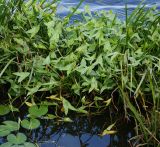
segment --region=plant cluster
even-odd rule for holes
[[[69,110],[87,114],[90,110],[100,112],[108,108],[110,104],[119,112],[119,106],[123,104],[125,118],[129,118],[129,115],[132,115],[138,123],[141,130],[144,134],[145,142],[149,136],[155,144],[160,142],[157,140],[159,131],[157,119],[160,117],[160,88],[160,81],[159,77],[160,73],[160,17],[159,12],[154,8],[146,10],[144,5],[140,5],[134,10],[130,16],[127,15],[127,7],[126,10],[126,20],[123,21],[117,18],[116,14],[104,11],[93,14],[86,8],[85,12],[80,14],[82,21],[76,20],[69,25],[71,14],[61,19],[56,16],[56,0],[49,2],[43,0],[39,1],[33,0],[26,1],[20,0],[2,0],[0,3],[0,55],[1,53],[0,66],[1,70],[0,75],[0,88],[3,96],[9,105],[13,105],[14,102],[21,101],[21,106],[25,104],[29,107],[29,111],[35,105],[34,109],[42,109],[36,105],[39,105],[51,107],[58,118],[59,110],[67,115]],[[29,121],[25,120],[22,124],[28,128]],[[11,110],[5,109],[1,114],[5,114]],[[45,111],[41,116],[47,113],[48,107]],[[153,126],[148,130],[148,126]]]

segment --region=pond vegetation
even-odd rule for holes
[[[133,11],[131,15],[127,15],[127,4],[126,7],[126,16],[125,21],[120,19],[111,11],[107,12],[103,11],[92,14],[86,6],[84,13],[78,13],[75,8],[72,13],[63,18],[56,17],[56,0],[48,2],[44,0],[30,0],[26,1],[22,0],[1,0],[0,5],[0,52],[1,56],[0,61],[0,97],[1,99],[0,112],[1,117],[9,113],[13,113],[13,115],[19,111],[28,111],[26,118],[17,117],[17,121],[8,120],[1,122],[0,129],[0,137],[7,137],[7,142],[0,146],[36,146],[28,142],[25,134],[19,132],[20,127],[30,130],[38,128],[44,119],[53,119],[68,122],[73,122],[70,118],[70,114],[95,115],[102,114],[108,116],[112,114],[121,114],[126,122],[134,118],[137,136],[133,137],[142,145],[149,146],[158,146],[160,143],[160,77],[160,13],[155,7],[147,9],[141,4]],[[112,134],[116,134],[116,120],[113,120],[104,130],[100,135]],[[76,13],[81,16],[81,20],[75,20],[70,24],[70,18]]]

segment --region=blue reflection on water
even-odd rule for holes
[[[138,0],[84,0],[84,1],[78,10],[81,12],[85,11],[84,10],[84,6],[88,5],[91,11],[93,12],[103,10],[112,10],[116,12],[121,15],[124,15],[125,4],[127,1],[128,8],[131,12],[135,7],[136,9],[137,5],[142,1]],[[79,0],[62,0],[59,5],[57,13],[61,15],[61,16],[65,16],[68,12],[69,13],[71,8],[77,6],[77,5],[79,2]],[[158,9],[160,9],[160,0],[147,0],[143,3],[145,3],[147,8],[149,8],[153,6],[157,6]]]
[[[21,127],[19,131],[19,132],[23,132],[27,137],[28,139],[27,141],[31,142],[38,143],[40,147],[114,147],[125,147],[129,146],[128,140],[135,136],[134,126],[134,122],[132,120],[128,122],[124,121],[123,117],[115,113],[113,116],[112,120],[112,122],[110,117],[107,116],[110,115],[105,113],[105,114],[98,116],[73,116],[70,118],[74,121],[71,123],[66,123],[56,120],[58,121],[52,120],[40,120],[41,122],[41,126],[35,130],[31,131],[26,130]],[[101,136],[100,135],[103,131],[105,129],[111,124],[115,123],[113,122],[117,122],[115,128],[113,129],[117,131],[117,133],[113,135],[109,135]],[[4,117],[0,117],[0,122],[2,122],[6,120],[13,120],[18,121],[17,119],[19,115],[18,113],[15,118],[11,114]],[[0,144],[2,144],[6,142],[6,137],[0,137]],[[25,118],[26,116],[25,114],[21,114],[21,119]]]
[[[109,123],[105,124],[105,122],[107,122],[106,118],[104,116],[100,117],[94,117],[91,121],[91,123],[86,117],[84,118],[76,118],[73,123],[65,123],[55,127],[51,121],[46,125],[46,123],[42,124],[41,128],[35,132],[31,134],[31,140],[35,140],[39,143],[40,147],[111,147],[115,146],[116,147],[120,147],[124,146],[125,147],[129,146],[128,140],[135,135],[135,133],[133,129],[133,124],[129,123],[121,123],[124,125],[119,126],[118,132],[114,135],[108,135],[102,136],[98,135],[104,130],[104,124],[106,125],[105,127],[109,125]],[[44,129],[46,127],[43,125],[49,126]]]

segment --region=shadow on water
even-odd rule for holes
[[[103,116],[97,116],[90,119],[85,117],[76,117],[73,121],[73,123],[64,123],[60,125],[51,126],[52,122],[48,122],[50,127],[45,126],[47,127],[44,130],[44,126],[41,126],[40,130],[38,130],[33,134],[32,138],[37,135],[38,139],[37,141],[42,143],[38,144],[42,147],[93,147],[125,147],[130,146],[128,142],[129,139],[135,135],[133,128],[133,124],[124,124],[118,127],[118,131],[119,132],[114,135],[107,135],[103,136],[103,137],[99,135],[104,129],[108,125],[104,123],[108,120]]]
[[[90,117],[84,116],[73,116],[72,120],[74,121],[72,122],[62,122],[51,120],[41,120],[41,125],[38,129],[31,131],[25,131],[27,130],[21,128],[20,131],[21,132],[25,133],[28,139],[28,141],[38,143],[40,147],[125,147],[130,146],[129,142],[129,139],[136,135],[135,134],[133,127],[134,129],[134,124],[129,122],[128,123],[122,122],[122,120],[117,121],[115,130],[117,130],[117,133],[113,135],[109,135],[101,136],[100,135],[103,131],[105,129],[109,126],[111,122],[110,118],[105,116],[106,115],[102,115],[98,116],[94,116]],[[16,122],[17,116],[14,117],[16,118],[9,118],[12,116],[6,116],[8,117],[0,118],[1,122],[5,120],[15,120]],[[6,142],[6,138],[0,138],[0,144]]]

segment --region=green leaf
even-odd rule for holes
[[[73,122],[69,117],[66,117],[62,119],[64,120],[62,121],[67,122]]]
[[[17,144],[16,145],[25,143],[27,139],[27,137],[22,133],[18,133],[17,135],[11,134],[7,136],[8,143],[9,142],[13,144]]]
[[[103,102],[106,103],[106,106],[109,106],[112,101],[112,98],[109,99]]]
[[[18,81],[19,83],[23,81],[24,79],[28,77],[30,73],[28,72],[17,72],[13,73],[13,74],[19,77]]]
[[[3,137],[9,135],[11,131],[8,129],[6,125],[0,125],[0,137]]]
[[[107,40],[106,39],[104,46],[104,50],[103,48],[104,52],[108,52],[112,51],[112,49],[109,41]]]
[[[79,109],[78,107],[76,111],[79,113],[83,113],[87,114],[88,112],[85,110],[83,109],[87,108],[85,106],[81,106]]]
[[[23,39],[14,38],[14,41],[18,44],[22,46],[23,46],[27,43],[24,41],[23,40]]]
[[[3,124],[5,125],[0,125],[0,137],[6,136],[10,134],[12,131],[16,131],[19,130],[19,126],[17,122],[11,121],[4,121]]]
[[[46,23],[44,24],[47,26],[48,32],[48,36],[51,37],[54,31],[55,24],[56,24],[54,20]]]
[[[19,112],[19,109],[11,105],[9,105],[9,107],[10,111],[15,112]]]
[[[43,119],[54,119],[58,117],[52,114],[47,114],[47,116],[44,116]]]
[[[16,131],[19,130],[19,124],[17,122],[13,121],[4,121],[3,124],[5,124],[8,129],[8,130],[12,131]]]
[[[92,14],[89,6],[87,5],[83,8],[85,9],[85,13],[87,13],[91,18],[92,16]]]
[[[41,86],[41,83],[38,83],[35,87],[31,88],[27,88],[28,90],[27,96],[31,95],[37,92]]]
[[[48,34],[50,38],[50,48],[53,48],[55,44],[59,41],[59,38],[62,32],[62,24],[60,21],[58,24],[57,22],[54,28],[50,26],[50,24],[47,25],[48,30]],[[52,26],[52,21],[51,24]]]
[[[97,65],[98,64],[102,65],[100,66],[103,67],[103,63],[102,54],[100,55],[99,56],[96,61],[95,64]]]
[[[103,87],[102,85],[100,92],[101,94],[104,90],[108,89],[106,90],[111,90],[116,86],[116,82],[114,81],[110,78],[106,78],[103,83]]]
[[[0,146],[1,147],[14,147],[12,146],[13,144],[9,142],[7,142],[1,145]]]
[[[76,111],[76,108],[75,108],[71,105],[69,101],[63,98],[63,106],[65,113],[66,116],[68,114],[68,110],[71,110]]]
[[[37,129],[40,125],[40,121],[36,119],[32,118],[30,120],[26,119],[22,120],[21,125],[23,128],[31,130],[33,129]]]
[[[73,84],[71,89],[73,89],[75,94],[80,95],[80,91],[81,87],[80,87],[79,83],[74,83],[76,84]]]
[[[115,123],[114,123],[110,125],[102,132],[102,136],[107,135],[115,134],[117,131],[113,130],[111,130],[115,125]]]
[[[89,94],[92,90],[98,90],[98,84],[96,79],[95,78],[94,76],[91,80],[91,86],[89,90]]]
[[[78,54],[86,54],[87,52],[88,45],[87,44],[83,44],[77,48],[76,51]]]
[[[94,101],[100,101],[104,99],[101,97],[95,96],[94,99]]]
[[[40,28],[39,24],[38,26],[35,26],[31,29],[25,32],[31,34],[31,38],[35,36],[38,32]]]
[[[48,112],[48,106],[44,105],[42,105],[38,107],[37,105],[34,105],[29,108],[29,112],[32,116],[39,117],[43,116],[44,115]]]
[[[0,77],[1,78],[4,73],[7,69],[10,64],[12,63],[15,58],[12,58],[12,59],[8,61],[8,62],[2,70],[1,68]]]
[[[28,45],[27,44],[23,39],[15,38],[14,37],[14,41],[19,45],[21,45],[17,47],[16,50],[21,53],[26,55],[28,53],[29,49]]]
[[[117,131],[113,130],[104,130],[102,134],[102,136],[107,135],[111,135],[117,133]]]
[[[43,65],[49,65],[50,63],[50,56],[47,56],[43,63]]]
[[[36,147],[36,145],[34,145],[34,144],[29,142],[25,142],[24,145],[24,147]]]
[[[9,106],[1,105],[0,106],[0,116],[8,114],[10,111]]]

